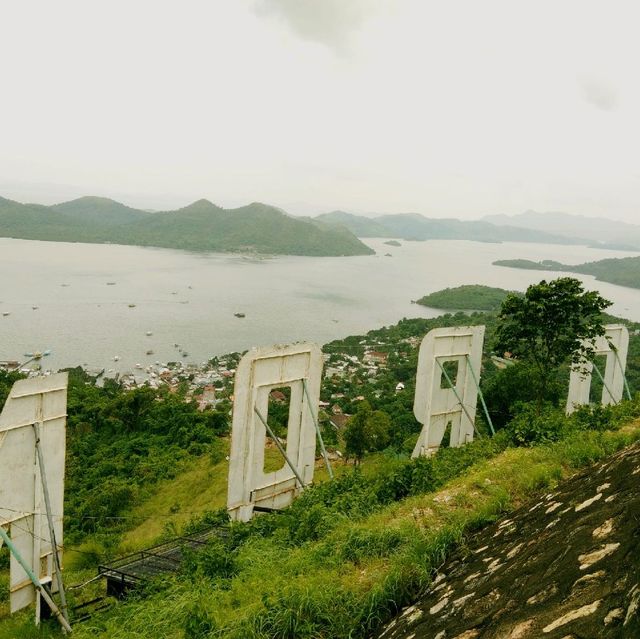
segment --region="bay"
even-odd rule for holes
[[[401,247],[387,246],[381,238],[364,240],[377,251],[375,256],[324,258],[282,256],[266,258],[229,254],[193,253],[174,250],[127,246],[45,242],[0,238],[0,360],[25,360],[25,353],[50,349],[52,354],[43,361],[43,367],[54,369],[78,365],[124,372],[159,361],[202,362],[215,355],[269,344],[308,340],[321,343],[394,323],[405,317],[433,317],[443,312],[411,304],[411,300],[443,288],[475,283],[519,290],[544,278],[553,278],[559,274],[492,266],[494,259],[550,259],[569,264],[637,254],[573,246],[514,243],[495,244],[461,241],[401,242]],[[588,286],[614,302],[610,312],[640,322],[640,291],[596,281],[591,276],[577,275]],[[174,344],[189,352],[184,359]]]

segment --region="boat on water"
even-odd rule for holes
[[[150,331],[147,331],[146,334],[146,336],[151,336],[154,334]]]
[[[36,305],[33,305],[32,308],[32,310],[36,310],[40,307]]]
[[[146,354],[149,355],[153,355],[154,353],[155,352],[151,349],[150,349],[146,351]]]
[[[183,351],[182,353],[182,357],[188,357],[189,355],[190,354],[186,351]]]
[[[3,312],[2,315],[4,317],[6,317],[10,315],[10,312]]]
[[[128,307],[131,308],[135,308],[136,306],[136,304],[132,303],[128,304]]]
[[[235,315],[234,316],[238,318],[245,318],[245,313],[241,312],[237,312],[233,314]]]
[[[113,361],[118,361],[120,360],[120,356],[119,355],[115,355],[113,358]]]
[[[110,286],[116,285],[116,282],[107,282],[107,285]]]

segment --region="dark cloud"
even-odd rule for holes
[[[284,21],[293,32],[304,39],[320,43],[341,54],[348,52],[352,35],[361,27],[368,17],[376,10],[377,0],[258,0],[255,6],[258,14],[271,16]]]
[[[589,103],[600,110],[607,111],[615,110],[618,104],[618,97],[617,92],[613,86],[606,81],[598,78],[587,76],[583,76],[578,80],[583,98]]]

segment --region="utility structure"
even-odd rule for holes
[[[330,467],[322,441],[317,414],[319,403],[323,359],[319,345],[307,343],[293,345],[265,347],[251,350],[241,360],[235,373],[234,402],[228,484],[228,511],[232,520],[249,521],[255,511],[267,511],[285,508],[313,479],[317,436],[330,473]],[[271,391],[285,387],[289,388],[290,396],[286,442],[286,448],[274,433],[269,423],[269,399]],[[272,439],[283,458],[282,466],[274,472],[264,472],[266,435]]]
[[[35,618],[37,625],[46,610],[55,615],[65,631],[70,631],[62,575],[63,509],[66,429],[67,372],[53,375],[17,381],[13,386],[0,416],[0,544],[5,543],[10,549],[10,609],[12,613],[35,603]],[[53,599],[57,592],[59,604]]]
[[[455,447],[463,445],[473,439],[475,428],[475,418],[479,388],[481,363],[485,326],[458,326],[433,329],[423,338],[419,352],[414,403],[414,416],[423,426],[411,457],[428,456],[434,454],[440,446],[448,425],[450,425],[450,446]],[[491,421],[482,398],[483,407],[490,427]],[[451,373],[446,370],[451,367],[453,363],[453,369]]]
[[[605,325],[605,334],[596,338],[593,343],[587,342],[585,346],[593,346],[594,356],[606,356],[605,371],[601,371],[595,362],[585,359],[572,366],[566,408],[566,413],[571,415],[579,406],[589,404],[593,370],[595,371],[602,384],[601,405],[619,404],[625,389],[629,400],[631,395],[625,376],[629,339],[628,329],[623,325],[613,325]]]

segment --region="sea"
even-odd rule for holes
[[[277,343],[308,341],[321,343],[396,323],[402,318],[433,317],[444,312],[411,303],[425,294],[448,287],[475,283],[523,291],[529,284],[558,276],[555,272],[521,270],[491,265],[497,259],[525,258],[537,261],[546,259],[575,264],[607,258],[632,256],[638,253],[574,246],[525,243],[487,243],[468,241],[401,241],[401,247],[389,246],[383,238],[363,240],[376,251],[376,255],[351,257],[258,257],[238,254],[200,253],[157,248],[35,241],[0,238],[0,360],[26,361],[29,353],[50,352],[42,361],[43,368],[52,370],[80,365],[89,369],[123,373],[158,362],[181,361],[199,364],[216,355]],[[610,312],[640,322],[640,290],[595,281],[592,276],[576,275],[590,289],[596,289],[613,303]]]

